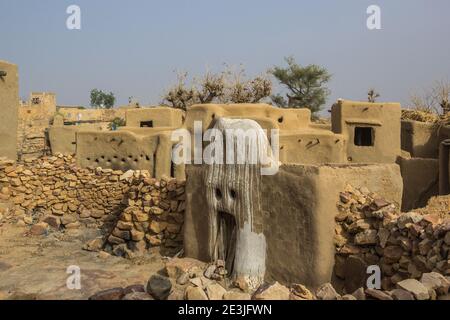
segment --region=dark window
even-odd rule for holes
[[[374,144],[374,129],[371,127],[357,127],[355,128],[354,139],[354,144],[357,146],[373,146]]]
[[[152,128],[153,126],[153,121],[141,121],[140,123],[140,127],[145,127]]]

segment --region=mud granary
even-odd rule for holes
[[[48,152],[75,155],[79,167],[99,167],[115,170],[148,170],[153,177],[159,178],[167,176],[186,181],[186,203],[184,223],[184,246],[186,256],[206,261],[223,259],[234,277],[246,277],[255,287],[262,281],[276,280],[285,283],[295,282],[315,286],[329,281],[333,278],[334,252],[333,238],[339,193],[349,184],[357,188],[365,187],[407,210],[423,206],[431,196],[449,192],[449,145],[446,140],[450,134],[449,127],[401,120],[401,106],[397,103],[374,103],[340,100],[331,107],[331,124],[313,123],[309,109],[281,109],[267,104],[197,105],[189,107],[186,112],[164,107],[126,107],[108,110],[56,107],[54,94],[32,94],[29,105],[19,105],[17,66],[0,61],[0,104],[4,113],[0,130],[0,156],[14,160],[18,159],[18,133],[19,113],[27,114],[36,105],[41,106],[36,113],[44,113],[52,118],[48,126]],[[174,130],[182,128],[194,134],[195,121],[201,121],[203,132],[211,128],[222,130],[239,127],[271,130],[279,129],[279,171],[273,175],[259,175],[258,165],[198,164],[175,165],[172,161],[172,150],[180,142],[171,140]],[[124,119],[125,125],[113,130],[107,125],[116,118]],[[272,142],[268,136],[264,143]]]

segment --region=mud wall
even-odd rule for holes
[[[0,120],[0,157],[4,157],[8,159],[17,160],[17,139],[18,117],[19,96],[18,87],[18,70],[17,66],[0,60],[0,72],[4,73],[0,78],[0,109],[2,113]]]
[[[414,158],[410,159],[404,158],[399,158],[398,162],[401,168],[401,172],[404,186],[401,210],[405,212],[418,208],[424,207],[430,198],[439,194],[439,159],[430,159]]]
[[[266,279],[289,283],[295,282],[313,286],[331,281],[334,263],[334,217],[338,214],[336,204],[339,198],[339,190],[343,190],[347,183],[370,187],[396,202],[401,204],[402,184],[399,165],[385,165],[337,166],[319,166],[283,165],[275,176],[263,176],[261,182],[262,211],[253,213],[257,217],[262,218],[262,227],[267,246]],[[206,189],[204,181],[205,167],[199,166],[187,166],[186,205],[185,225],[184,234],[186,256],[210,262],[212,256],[210,250],[211,242],[215,237],[211,233],[208,222],[211,216],[205,197]],[[236,195],[237,201],[245,201],[240,195]]]

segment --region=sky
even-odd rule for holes
[[[20,76],[20,96],[27,99],[31,91],[56,92],[59,105],[89,105],[89,92],[94,88],[114,92],[119,106],[127,103],[131,95],[143,105],[160,103],[163,91],[175,83],[177,71],[185,71],[193,75],[202,75],[206,70],[221,71],[224,63],[234,66],[242,64],[249,76],[256,76],[276,65],[282,65],[285,56],[293,56],[300,65],[317,64],[327,68],[333,77],[328,86],[331,92],[327,102],[328,107],[338,98],[365,100],[368,89],[374,87],[381,95],[380,101],[399,101],[404,105],[408,104],[411,94],[432,86],[435,81],[450,80],[450,0],[316,0],[312,1],[294,0],[131,0],[127,1],[109,0],[0,0],[0,59],[18,64]],[[69,30],[66,26],[67,15],[66,10],[69,5],[78,5],[81,10],[81,30]],[[369,30],[366,25],[367,9],[371,5],[378,5],[381,10],[381,30]],[[275,84],[275,91],[282,90]]]

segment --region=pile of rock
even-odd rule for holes
[[[106,249],[114,254],[118,256],[132,257],[141,254],[149,247],[162,246],[167,254],[175,253],[181,250],[183,243],[182,228],[184,220],[185,200],[185,182],[174,179],[164,179],[159,180],[151,179],[144,179],[139,183],[134,183],[130,188],[127,195],[128,199],[128,206],[121,214],[111,233],[107,238]]]
[[[319,287],[316,291],[316,298],[320,300],[437,300],[450,300],[449,290],[450,284],[450,279],[443,276],[442,274],[432,272],[430,273],[424,273],[420,280],[412,279],[403,280],[397,283],[395,287],[391,290],[364,289],[363,287],[359,288],[350,294],[340,295],[329,282]]]
[[[382,273],[382,289],[391,290],[399,286],[403,280],[416,283],[424,274],[433,272],[446,276],[450,276],[450,219],[436,213],[425,215],[414,212],[400,213],[396,205],[388,202],[365,188],[357,189],[347,186],[346,190],[340,194],[340,200],[338,204],[339,213],[336,217],[337,224],[335,231],[336,258],[335,271],[336,276],[344,280],[346,292],[351,293],[360,287],[365,286],[367,276],[367,266],[374,265],[379,266]],[[413,281],[409,279],[417,279]]]

